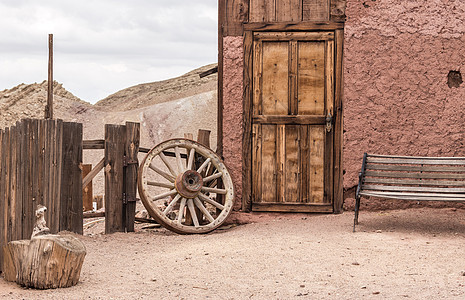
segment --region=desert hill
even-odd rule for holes
[[[113,94],[93,105],[78,98],[64,88],[60,83],[54,82],[54,117],[68,121],[79,122],[83,124],[83,131],[84,139],[104,139],[104,124],[123,124],[128,121],[141,123],[141,147],[150,148],[167,139],[183,137],[185,133],[190,133],[196,136],[199,129],[206,129],[211,131],[211,142],[212,146],[216,145],[217,95],[217,75],[214,74],[201,79],[198,74],[215,66],[208,65],[176,78],[157,82],[141,84],[127,88]],[[43,118],[47,95],[47,80],[41,83],[21,84],[13,88],[0,91],[0,129],[13,125],[22,118]],[[102,150],[86,150],[83,154],[83,162],[95,165],[103,156]],[[99,174],[94,181],[94,194],[103,193],[103,175]]]
[[[177,99],[184,98],[194,95],[200,94],[217,89],[217,74],[213,74],[202,78],[199,77],[199,74],[216,66],[216,64],[210,64],[187,73],[179,77],[162,81],[149,83],[145,83],[124,89],[115,93],[96,103],[95,107],[99,109],[108,109],[120,111],[129,110],[148,106],[159,103],[172,101]]]

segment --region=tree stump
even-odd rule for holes
[[[30,240],[22,240],[9,242],[4,248],[4,278],[8,281],[14,281],[22,286],[40,289],[45,289],[75,286],[79,280],[81,268],[86,254],[86,250],[84,244],[78,239],[72,235],[59,233],[60,234],[52,234],[35,236]]]

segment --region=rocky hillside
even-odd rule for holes
[[[172,79],[157,82],[145,83],[124,89],[115,93],[96,103],[95,107],[99,109],[123,111],[144,107],[159,103],[172,101],[178,99],[215,90],[217,87],[217,74],[213,74],[202,78],[199,77],[199,74],[213,68],[217,64],[211,64],[206,66],[196,69],[182,76]]]

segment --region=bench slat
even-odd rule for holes
[[[465,179],[465,174],[447,173],[449,174],[437,173],[419,173],[393,172],[371,171],[366,171],[364,176],[378,177],[401,178],[406,178],[429,179]]]
[[[425,197],[448,198],[457,198],[465,200],[465,194],[459,194],[427,193],[419,193],[405,192],[383,191],[367,191],[361,190],[360,195],[372,193],[370,194],[376,194],[380,197],[384,197],[385,195],[400,196],[406,196]]]
[[[443,166],[437,166],[439,167],[431,166],[421,166],[399,165],[385,165],[367,164],[365,169],[375,170],[398,171],[422,172],[465,172],[465,167],[457,167],[449,166],[451,167]]]
[[[386,191],[396,191],[419,192],[425,192],[448,193],[464,193],[464,198],[465,196],[465,188],[448,188],[428,187],[424,187],[404,186],[372,185],[363,185],[362,188],[363,191],[367,190]]]
[[[460,181],[438,180],[429,180],[401,179],[380,178],[372,177],[365,177],[363,183],[369,183],[392,184],[411,185],[434,186],[465,186],[465,181]]]
[[[386,164],[406,164],[429,165],[465,165],[465,159],[458,160],[456,159],[450,159],[444,160],[434,159],[430,160],[422,159],[411,159],[401,158],[403,159],[397,158],[377,158],[367,157],[367,163]]]
[[[367,158],[373,157],[384,158],[398,158],[413,159],[432,160],[465,160],[465,157],[433,157],[413,156],[403,156],[387,155],[371,154],[367,154]]]
[[[415,196],[397,195],[393,195],[385,194],[381,195],[375,192],[361,192],[360,195],[365,196],[369,196],[386,198],[393,199],[407,200],[424,201],[450,201],[461,202],[465,202],[465,198],[445,198],[441,196],[443,195],[435,196],[429,196],[419,197]]]

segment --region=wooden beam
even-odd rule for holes
[[[83,148],[84,150],[93,149],[104,149],[104,142],[106,142],[102,139],[98,139],[100,140],[84,140],[83,143]]]
[[[49,48],[48,70],[48,83],[47,98],[47,102],[45,110],[45,119],[53,119],[53,34],[49,34],[48,46]]]
[[[246,31],[244,34],[244,82],[243,120],[244,128],[242,144],[242,211],[251,211],[252,201],[252,169],[251,171],[252,163],[252,101],[253,89],[252,85],[253,77],[253,58],[252,60],[253,53],[252,49],[253,45],[253,35],[251,31]]]
[[[244,30],[259,31],[314,31],[329,30],[344,29],[344,23],[332,22],[302,22],[280,23],[258,22],[248,23],[244,24]]]
[[[123,208],[125,223],[126,232],[134,232],[134,228],[136,204],[137,182],[139,166],[138,156],[140,139],[140,123],[126,122],[125,149],[126,166],[124,172],[124,191],[126,199]]]

